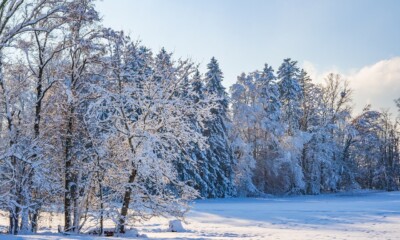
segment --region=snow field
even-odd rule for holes
[[[320,240],[331,239],[389,239],[393,240],[400,239],[400,192],[358,192],[315,196],[277,197],[264,199],[246,198],[200,200],[195,202],[193,208],[189,213],[183,226],[187,232],[167,232],[168,224],[171,219],[155,218],[137,225],[140,234],[144,234],[151,239],[283,239],[316,239]],[[46,229],[37,235],[14,236],[0,235],[0,239],[20,240],[31,239],[49,239],[53,240],[72,239],[129,239],[133,237],[115,237],[111,238],[86,236],[63,236],[56,233],[57,225],[61,223],[62,215],[53,216],[53,222],[40,226],[47,228],[51,226],[51,229]],[[7,218],[2,217],[0,221],[1,225],[6,225]]]

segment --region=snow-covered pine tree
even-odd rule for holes
[[[287,124],[287,133],[292,136],[293,136],[300,127],[300,121],[302,114],[301,105],[301,101],[303,97],[302,93],[302,89],[299,82],[299,78],[300,70],[297,65],[297,61],[294,61],[289,58],[283,60],[284,61],[279,68],[278,72],[278,84],[280,95],[280,100],[282,107],[282,121]]]
[[[172,80],[170,79],[174,77],[174,72],[175,70],[172,65],[171,58],[172,54],[167,52],[163,47],[155,57],[155,62],[154,77],[160,81],[170,81]]]
[[[258,113],[259,129],[259,148],[256,156],[257,164],[255,171],[254,181],[260,191],[268,193],[277,193],[283,189],[284,189],[280,184],[280,175],[279,170],[281,167],[279,159],[281,152],[280,139],[282,138],[284,131],[284,126],[281,122],[281,108],[280,95],[273,68],[266,63],[262,71],[255,71],[253,74],[255,80],[257,96],[257,103],[258,107],[255,109]]]
[[[201,74],[200,73],[198,69],[197,69],[193,77],[192,85],[191,87],[193,90],[193,94],[192,98],[193,98],[195,102],[197,102],[204,98],[204,85]]]
[[[281,123],[285,125],[285,137],[281,139],[281,145],[283,148],[283,155],[280,157],[281,161],[286,162],[284,168],[287,173],[283,179],[288,187],[287,192],[289,194],[296,194],[304,192],[305,185],[303,171],[301,167],[301,154],[306,138],[300,131],[300,123],[303,113],[301,108],[301,104],[303,97],[302,90],[299,81],[300,70],[297,65],[297,61],[294,61],[289,58],[283,60],[283,62],[279,68],[278,73],[278,83],[282,113]]]
[[[260,124],[258,120],[257,112],[255,108],[257,108],[256,103],[257,95],[253,76],[242,73],[238,78],[237,82],[230,87],[231,96],[232,126],[229,132],[229,137],[236,161],[234,169],[235,171],[235,183],[237,187],[238,195],[243,196],[250,195],[254,195],[258,192],[253,183],[253,171],[255,167],[255,158],[258,154],[257,147],[263,145],[258,139],[259,135],[257,131]]]
[[[217,97],[216,106],[211,111],[213,118],[212,120],[205,122],[205,127],[202,132],[207,139],[208,148],[205,153],[205,158],[199,171],[201,172],[202,178],[207,183],[207,190],[204,196],[213,198],[231,196],[235,194],[235,191],[233,182],[234,176],[233,169],[234,159],[232,150],[229,144],[228,134],[230,122],[227,114],[228,108],[228,97],[224,87],[222,85],[223,76],[217,60],[213,57],[207,67],[208,70],[205,76],[205,95],[211,97]]]
[[[234,155],[235,161],[235,165],[233,166],[235,177],[234,182],[238,196],[246,197],[247,196],[259,196],[260,192],[253,183],[254,169],[256,166],[255,158],[254,160],[252,153],[252,149],[249,144],[243,141],[240,133],[236,127],[233,127],[229,132],[229,138],[231,147]]]
[[[269,193],[284,193],[290,191],[291,187],[290,183],[291,179],[290,175],[294,175],[291,159],[288,160],[285,155],[285,148],[288,144],[284,145],[285,137],[285,123],[281,123],[281,105],[278,88],[272,68],[266,64],[263,71],[255,71],[246,75],[244,73],[238,77],[238,81],[231,87],[233,126],[234,132],[239,133],[244,142],[250,149],[253,157],[256,161],[253,180],[259,191]]]
[[[201,173],[202,166],[205,160],[205,153],[204,148],[201,148],[197,143],[193,142],[191,144],[192,147],[183,152],[181,159],[175,163],[177,168],[178,174],[180,179],[190,186],[194,187],[199,193],[200,197],[208,197],[208,186],[206,181]],[[188,97],[190,102],[191,101],[196,104],[204,104],[205,98],[204,85],[202,77],[198,69],[194,73],[192,81],[188,82],[184,85],[188,88],[182,90],[181,94]],[[202,133],[202,123],[200,122],[193,116],[191,121],[192,123],[192,128],[196,130],[198,133]],[[190,161],[182,161],[182,159],[190,157]],[[192,90],[188,96],[188,89]]]
[[[280,95],[273,68],[266,63],[263,70],[261,73],[256,72],[255,76],[256,86],[257,84],[258,99],[257,101],[262,105],[264,110],[267,114],[271,122],[270,124],[276,123],[280,120],[281,110]],[[270,126],[270,130],[277,129],[276,126]]]

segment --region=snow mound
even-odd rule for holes
[[[186,232],[186,231],[183,226],[181,221],[179,220],[173,220],[169,221],[169,226],[168,231],[171,232]]]

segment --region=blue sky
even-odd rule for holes
[[[391,99],[400,96],[400,32],[400,1],[392,0],[318,0],[240,0],[103,0],[97,4],[106,26],[125,30],[135,39],[139,39],[147,46],[156,51],[163,47],[174,53],[175,57],[189,57],[200,64],[203,71],[210,58],[216,56],[225,75],[224,86],[229,87],[240,73],[262,68],[265,62],[277,69],[284,58],[291,57],[307,69],[314,78],[321,80],[324,74],[330,71],[338,71],[354,82],[356,104],[358,108],[365,102],[370,102],[378,107],[393,107]],[[368,86],[376,88],[380,79],[370,79],[371,74],[378,78],[388,78],[386,86],[374,95],[368,94]],[[391,93],[384,92],[389,89]],[[363,72],[361,80],[360,72]]]

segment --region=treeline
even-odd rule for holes
[[[400,182],[399,135],[398,122],[386,111],[372,110],[368,104],[359,115],[353,116],[351,107],[352,93],[348,82],[339,75],[331,73],[326,76],[324,84],[315,84],[303,69],[299,68],[296,61],[285,59],[275,74],[271,66],[265,65],[263,70],[240,75],[236,83],[231,87],[232,119],[234,132],[240,137],[249,149],[255,164],[252,179],[257,191],[275,194],[316,194],[361,188],[366,189],[398,190]]]
[[[216,59],[212,58],[204,75],[199,72],[197,64],[185,59],[175,59],[164,49],[156,53],[120,32],[102,26],[93,0],[66,0],[62,1],[42,0],[5,0],[0,6],[0,209],[8,213],[10,234],[37,232],[41,211],[63,211],[64,225],[62,231],[79,233],[89,225],[95,225],[102,235],[105,220],[113,221],[118,232],[123,233],[139,219],[162,215],[181,217],[187,211],[190,200],[201,197],[210,198],[240,196],[261,196],[265,194],[316,194],[358,188],[397,190],[400,182],[399,135],[397,124],[387,112],[374,111],[368,106],[359,116],[353,117],[351,110],[351,92],[346,81],[336,74],[327,75],[325,85],[314,84],[305,71],[300,69],[295,61],[286,58],[276,73],[267,64],[263,70],[241,75],[230,89],[230,98],[222,85],[223,75]]]

